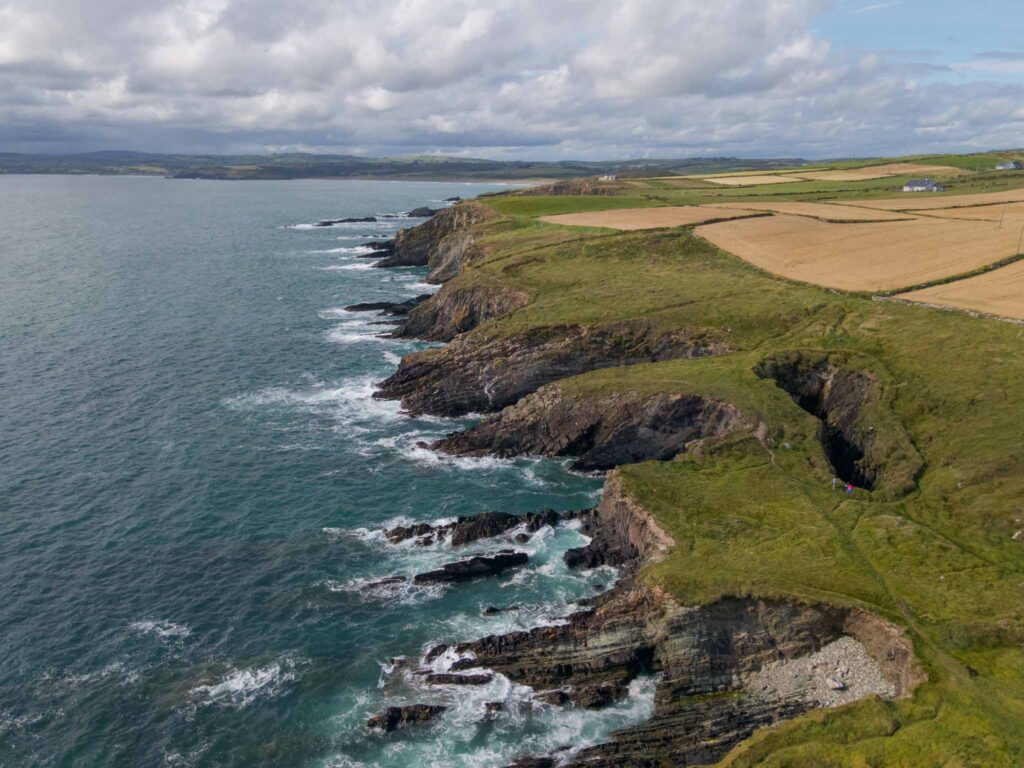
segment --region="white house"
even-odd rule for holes
[[[1020,170],[1024,169],[1024,163],[1018,160],[1011,161],[1000,163],[996,165],[996,170]]]
[[[613,174],[608,174],[597,177],[599,181],[617,181],[617,176]]]
[[[944,191],[944,187],[938,184],[933,180],[929,178],[917,179],[909,180],[903,187],[903,192],[939,192]]]

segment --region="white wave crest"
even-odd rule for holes
[[[169,621],[157,620],[147,620],[131,623],[128,628],[142,634],[153,634],[161,638],[184,638],[191,635],[191,629],[184,625],[174,623]]]
[[[202,685],[192,689],[190,693],[204,705],[217,705],[238,708],[244,708],[260,698],[267,698],[275,696],[289,683],[298,677],[301,661],[287,654],[267,666],[238,669],[233,668],[219,682],[209,685]]]

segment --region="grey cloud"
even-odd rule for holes
[[[820,0],[495,0],[191,0],[0,0],[0,149],[117,148],[217,151],[305,148],[386,153],[439,151],[511,157],[626,156],[711,153],[837,155],[958,148],[1005,141],[1021,128],[1019,85],[949,85],[934,80],[944,68],[862,51],[841,50],[811,31],[814,17],[831,3]],[[913,80],[932,75],[926,87]]]

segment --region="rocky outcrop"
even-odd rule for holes
[[[378,730],[386,732],[391,732],[408,725],[428,723],[446,710],[446,706],[422,704],[415,704],[402,706],[390,706],[382,713],[369,719],[366,726],[372,730]]]
[[[371,216],[364,217],[353,217],[331,220],[323,220],[318,222],[313,226],[320,227],[330,227],[337,224],[348,223],[373,223],[377,221],[377,217]]]
[[[344,307],[347,312],[363,312],[376,311],[385,316],[403,317],[432,296],[432,294],[421,294],[411,299],[395,302],[384,301],[380,302],[364,302]]]
[[[418,207],[408,211],[406,215],[411,218],[429,218],[439,213],[441,209],[436,209],[424,206],[422,207]]]
[[[554,526],[565,520],[574,519],[592,514],[592,510],[560,513],[550,509],[539,512],[517,515],[501,512],[486,512],[476,515],[459,517],[455,522],[438,525],[423,523],[395,527],[385,530],[384,534],[388,541],[394,544],[410,541],[423,547],[446,539],[452,546],[457,547],[487,538],[492,538],[520,528],[527,533],[533,533],[546,526]]]
[[[429,300],[416,308],[398,331],[392,335],[397,338],[415,338],[433,341],[450,341],[457,335],[473,329],[487,320],[510,313],[526,305],[530,299],[526,293],[503,286],[494,286],[477,283],[464,286],[455,281],[448,283]]]
[[[588,521],[586,528],[592,539],[583,547],[567,550],[563,557],[569,568],[591,568],[606,565],[622,568],[628,573],[643,563],[656,562],[664,557],[673,544],[671,537],[660,527],[649,513],[622,491],[620,474],[613,471],[608,475],[600,504]]]
[[[751,428],[734,406],[698,395],[621,393],[585,396],[565,393],[560,385],[551,384],[516,404],[464,431],[455,433],[431,445],[434,449],[454,455],[512,457],[526,454],[577,457],[572,468],[583,471],[606,470],[619,465],[642,461],[671,459],[693,441]]]
[[[503,550],[487,555],[475,556],[464,560],[448,563],[437,569],[418,574],[413,579],[414,583],[420,584],[429,583],[439,583],[463,581],[488,576],[497,575],[507,570],[524,565],[528,562],[528,556],[525,552],[510,550]]]
[[[476,203],[467,202],[455,205],[439,212],[424,223],[414,227],[401,230],[395,235],[393,252],[375,265],[382,268],[416,266],[427,266],[431,269],[426,279],[432,283],[441,283],[457,274],[463,265],[481,257],[483,253],[472,227],[496,216],[494,212]]]
[[[642,319],[595,326],[569,325],[538,327],[510,336],[460,336],[444,349],[427,350],[404,357],[396,373],[382,383],[375,397],[400,400],[408,413],[458,416],[474,412],[493,412],[512,404],[549,382],[581,373],[602,368],[715,354],[725,350],[725,344],[710,332],[664,331]]]
[[[773,356],[762,361],[755,370],[760,377],[774,380],[799,406],[821,420],[820,439],[836,475],[841,479],[865,490],[885,490],[898,495],[912,490],[924,463],[902,424],[890,408],[877,376],[867,370],[850,365],[847,361],[811,352],[795,351]]]
[[[575,753],[568,766],[647,766],[711,764],[757,729],[820,707],[836,706],[868,696],[896,697],[906,695],[924,678],[913,659],[911,642],[897,627],[861,610],[783,600],[726,597],[704,606],[682,607],[668,595],[627,575],[610,591],[594,599],[589,610],[573,615],[565,625],[486,637],[448,649],[464,656],[451,669],[491,669],[535,690],[535,698],[549,703],[601,708],[625,695],[631,681],[641,675],[657,675],[653,716],[644,723],[615,733],[608,742]],[[598,513],[598,527],[609,549],[635,558],[627,573],[643,562],[662,557],[672,541],[651,516],[624,493],[618,476],[611,474]],[[545,765],[548,755],[521,760],[517,765]]]

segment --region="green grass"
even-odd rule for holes
[[[678,544],[667,558],[642,574],[690,605],[733,595],[773,596],[864,607],[906,627],[931,678],[909,701],[865,701],[834,711],[815,713],[755,735],[724,761],[732,766],[1020,766],[1024,750],[1024,543],[1012,538],[1024,523],[1024,329],[1015,325],[819,289],[776,279],[715,248],[685,229],[613,234],[541,224],[529,218],[558,204],[560,212],[621,204],[622,198],[490,198],[488,202],[510,217],[486,226],[490,255],[456,278],[456,284],[486,283],[524,290],[532,299],[525,308],[477,328],[474,335],[505,335],[565,323],[597,324],[640,318],[667,332],[681,329],[729,344],[730,355],[600,370],[559,382],[574,397],[621,391],[696,393],[733,403],[750,423],[764,423],[768,440],[727,438],[671,461],[625,466],[620,471],[626,491],[652,513]],[[925,465],[909,492],[859,492],[851,499],[835,494],[815,421],[773,383],[754,374],[759,360],[795,350],[827,356],[873,373],[884,395],[869,414],[883,439],[903,428],[913,447],[892,440],[890,455],[918,451]],[[643,198],[625,198],[631,205],[651,204]]]

